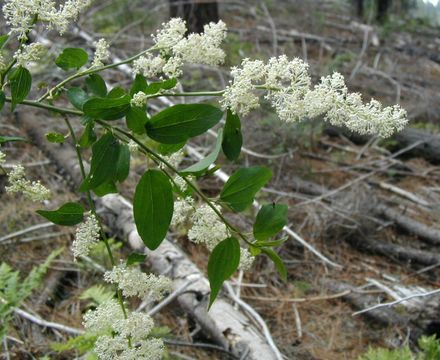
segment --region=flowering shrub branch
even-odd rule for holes
[[[92,246],[102,240],[105,244],[112,267],[104,276],[104,281],[115,285],[116,299],[110,299],[84,315],[84,328],[96,337],[94,351],[100,359],[161,359],[163,350],[163,341],[151,335],[153,322],[149,316],[128,309],[123,298],[135,296],[157,300],[172,288],[168,278],[142,273],[131,258],[117,265],[95,207],[93,197],[118,192],[117,184],[122,183],[129,175],[131,153],[137,152],[152,160],[156,167],[148,169],[137,184],[134,198],[133,213],[138,233],[147,247],[152,250],[160,246],[170,226],[191,225],[187,236],[193,242],[205,245],[211,253],[208,265],[208,275],[211,287],[210,307],[224,283],[237,269],[248,270],[257,256],[263,253],[275,263],[282,277],[286,278],[286,269],[273,248],[286,240],[275,238],[287,222],[287,205],[267,204],[261,207],[255,220],[252,234],[237,228],[223,214],[224,210],[239,213],[250,206],[259,190],[272,178],[271,170],[258,166],[238,169],[229,179],[216,199],[211,199],[198,188],[194,178],[210,174],[222,149],[227,159],[234,161],[239,157],[242,144],[240,117],[259,107],[262,98],[269,102],[282,121],[291,122],[322,116],[332,124],[343,125],[356,132],[386,137],[403,128],[407,121],[405,111],[398,106],[384,107],[374,99],[365,105],[358,93],[349,93],[342,76],[337,73],[324,77],[313,87],[307,64],[298,58],[290,60],[283,55],[267,61],[244,59],[240,66],[231,68],[232,79],[226,89],[211,91],[182,92],[175,89],[187,63],[221,65],[226,55],[220,46],[227,35],[226,24],[221,21],[205,25],[203,33],[185,35],[187,30],[184,20],[172,19],[153,35],[153,46],[121,61],[107,64],[110,57],[109,44],[102,38],[95,43],[96,51],[90,63],[87,52],[79,48],[65,48],[54,62],[63,71],[74,72],[48,89],[35,100],[28,99],[32,86],[32,76],[27,67],[31,63],[39,61],[44,45],[37,43],[27,43],[29,32],[39,24],[62,33],[67,31],[69,22],[76,20],[81,10],[89,5],[90,0],[69,0],[57,8],[52,0],[7,0],[2,10],[11,32],[0,37],[0,49],[10,49],[9,63],[0,54],[0,111],[7,102],[13,111],[17,105],[40,108],[62,115],[75,149],[83,180],[78,191],[86,194],[88,211],[79,203],[68,203],[53,211],[39,210],[39,214],[58,225],[77,227],[72,249],[75,259],[88,254]],[[185,169],[178,168],[188,139],[204,134],[224,117],[225,122],[212,152],[197,163]],[[10,193],[20,192],[32,200],[42,202],[51,194],[40,182],[26,179],[23,167],[17,166],[8,174],[10,185],[5,189]],[[206,104],[181,104],[172,106],[152,116],[147,111],[148,101],[161,96],[210,97],[219,99],[220,107]],[[126,64],[132,64],[134,79],[130,89],[115,86],[110,92],[99,73]],[[91,147],[90,171],[86,172],[81,149]],[[81,119],[83,134],[78,139],[69,118]],[[52,132],[47,141],[64,142],[64,137]],[[59,98],[67,99],[72,106],[64,107],[56,105]],[[127,129],[111,122],[122,118],[126,120]],[[79,87],[70,85],[76,80],[83,81]],[[0,167],[6,156],[0,152]],[[18,42],[14,53],[14,38]]]

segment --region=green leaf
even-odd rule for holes
[[[127,266],[134,265],[134,264],[143,263],[145,260],[147,255],[138,253],[131,253],[128,257],[126,263]]]
[[[85,80],[87,91],[92,94],[99,97],[105,97],[107,94],[107,88],[106,84],[104,80],[100,75],[96,74],[91,74]]]
[[[264,253],[271,259],[275,266],[283,281],[287,281],[287,271],[285,266],[282,260],[277,253],[273,250],[269,248],[263,248],[265,247],[259,249]]]
[[[65,139],[64,135],[60,133],[54,132],[50,132],[45,135],[47,140],[52,143],[64,143]]]
[[[132,98],[134,94],[135,94],[142,91],[145,91],[148,85],[146,78],[142,75],[141,74],[137,74],[131,87],[129,93]]]
[[[96,141],[97,137],[97,136],[94,130],[94,125],[93,121],[86,123],[86,125],[84,131],[80,138],[78,144],[79,142],[80,147],[85,148],[89,147],[90,146]]]
[[[4,92],[0,90],[0,111],[2,110],[6,101],[6,97]]]
[[[133,210],[135,222],[138,232],[144,243],[149,249],[154,250],[159,246],[165,237],[168,229],[170,225],[173,213],[173,199],[172,188],[167,176],[158,170],[149,170],[144,173],[137,186],[134,197]]]
[[[131,130],[136,134],[144,134],[145,132],[145,124],[147,123],[148,119],[145,110],[139,107],[130,107],[130,108],[126,115],[126,121],[127,127]]]
[[[67,226],[73,226],[78,224],[83,221],[84,208],[78,203],[68,202],[60,207],[59,209],[53,211],[37,210],[37,213],[53,223],[58,225]]]
[[[8,142],[20,142],[20,141],[24,142],[28,142],[28,140],[22,137],[14,136],[0,136],[0,144]]]
[[[208,268],[208,278],[210,283],[211,291],[209,303],[209,308],[210,308],[217,296],[222,286],[224,281],[228,279],[238,268],[240,260],[240,246],[238,241],[235,237],[230,237],[220,242],[214,249],[209,257]]]
[[[231,209],[237,212],[242,211],[251,205],[257,192],[272,178],[272,171],[264,167],[256,166],[254,167],[244,168],[240,169],[233,174],[226,183],[220,195],[220,199],[224,202],[229,205]]]
[[[252,245],[258,248],[259,247],[276,247],[281,245],[287,241],[289,237],[285,237],[280,239],[271,241],[257,241]]]
[[[201,174],[207,170],[211,164],[213,164],[217,159],[220,152],[222,141],[222,129],[220,129],[218,133],[216,144],[212,152],[207,156],[206,157],[195,164],[192,165],[183,170],[182,169],[182,173],[187,174],[192,174],[197,175]]]
[[[125,90],[121,87],[117,86],[119,87],[113,87],[115,88],[111,89],[107,96],[109,98],[117,98],[122,97],[126,95],[127,95]]]
[[[241,130],[241,124],[239,116],[233,114],[228,108],[227,112],[226,121],[224,128],[222,147],[224,153],[228,159],[232,161],[237,160],[240,154],[243,141]]]
[[[55,61],[56,65],[66,71],[74,68],[78,69],[84,65],[88,62],[88,56],[87,52],[82,49],[78,48],[65,48]]]
[[[19,66],[13,70],[9,76],[9,80],[10,84],[12,101],[11,102],[11,112],[15,109],[17,104],[21,102],[26,98],[30,91],[32,83],[32,78],[30,73],[25,67]]]
[[[129,148],[126,144],[122,144],[121,146],[120,144],[120,150],[118,159],[116,165],[116,180],[120,182],[122,182],[128,177],[130,168],[130,153]]]
[[[67,96],[72,105],[76,108],[80,110],[83,110],[83,106],[85,102],[89,100],[89,97],[85,91],[80,88],[76,87],[71,87],[67,92]]]
[[[80,187],[80,191],[84,191],[93,189],[107,182],[115,180],[116,170],[116,164],[119,157],[120,145],[116,138],[110,133],[105,133],[92,147],[92,156],[90,168],[90,171],[87,177],[82,183]]]
[[[94,188],[93,191],[98,197],[102,197],[108,194],[112,193],[116,193],[119,191],[118,190],[115,183],[112,181],[108,181]]]
[[[93,98],[85,102],[83,106],[83,110],[86,115],[96,119],[111,120],[115,120],[121,118],[126,115],[130,108],[130,98],[127,94],[123,96],[118,98]]]
[[[158,82],[154,82],[150,84],[145,88],[142,91],[149,95],[155,94],[159,92],[161,90],[168,90],[174,88],[177,84],[177,79],[173,78]]]
[[[184,147],[186,143],[186,142],[187,141],[175,144],[159,144],[158,149],[159,153],[163,155],[168,156],[178,151]]]
[[[8,39],[9,37],[9,35],[5,34],[6,35],[1,35],[0,38],[0,49],[2,48]]]
[[[257,215],[255,223],[253,227],[253,232],[255,239],[263,241],[275,235],[284,228],[287,222],[287,218],[288,206],[283,204],[267,204],[262,206]]]
[[[147,135],[154,140],[166,144],[175,144],[183,142],[192,137],[202,134],[215,125],[220,121],[223,115],[222,111],[214,106],[203,104],[179,104],[170,107],[153,116],[146,124]]]

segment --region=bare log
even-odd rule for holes
[[[435,245],[440,245],[440,230],[433,228],[413,219],[399,211],[384,205],[379,205],[377,208],[377,213],[385,216],[390,220],[394,221],[396,225],[408,232],[414,234],[418,236],[425,241]]]
[[[405,153],[405,155],[420,156],[433,163],[440,163],[440,135],[435,134],[431,134],[428,132],[423,130],[411,128],[407,128],[402,131],[394,135],[391,139],[396,142],[396,147],[399,149],[407,147],[413,144],[420,143],[409,151]],[[370,136],[364,136],[350,132],[346,129],[332,126],[327,126],[325,129],[325,133],[331,136],[336,136],[343,135],[355,143],[360,144],[365,144],[370,140]]]
[[[423,334],[423,330],[418,325],[413,323],[411,319],[407,316],[403,316],[391,308],[381,307],[365,313],[363,316],[387,326],[397,326],[409,328],[411,329],[410,336],[412,340],[416,340]],[[351,285],[333,280],[329,279],[321,279],[321,284],[332,292],[341,292],[349,290],[350,292],[342,297],[345,300],[358,309],[363,309],[373,304],[377,303],[376,297],[361,293],[357,289]]]
[[[257,359],[262,358],[270,360],[276,358],[273,352],[258,329],[254,326],[244,314],[237,310],[223,298],[219,297],[213,305],[208,315],[207,310],[207,298],[210,292],[209,283],[202,271],[197,268],[177,245],[168,240],[164,240],[160,247],[153,252],[149,252],[148,260],[154,272],[168,275],[173,281],[173,289],[178,289],[189,280],[195,280],[186,291],[177,297],[179,304],[201,327],[203,334],[219,345],[231,350],[235,355],[240,356],[251,350],[249,358]],[[31,139],[50,157],[54,164],[68,176],[74,186],[78,186],[81,178],[75,154],[72,148],[66,144],[59,145],[48,143],[45,138],[45,130],[37,119],[39,115],[32,113],[18,113],[17,116],[20,126],[25,129]],[[121,234],[123,238],[127,239],[131,247],[139,251],[147,251],[142,242],[136,230],[131,209],[131,204],[120,195],[111,194],[97,200],[97,206],[103,208],[103,214],[107,225],[113,232]],[[47,123],[48,119],[46,115],[43,120]]]

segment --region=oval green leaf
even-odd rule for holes
[[[158,170],[149,170],[144,173],[137,186],[134,197],[133,206],[133,210],[135,222],[138,232],[144,243],[149,249],[154,250],[159,246],[165,237],[171,222],[174,204],[173,201],[172,187],[166,175],[162,172]]]
[[[58,225],[67,226],[73,226],[78,224],[82,222],[83,220],[84,209],[81,205],[77,203],[70,202],[63,205],[58,209],[53,211],[39,210],[36,211],[37,213],[45,218],[51,222]]]
[[[25,67],[19,66],[13,70],[9,77],[10,86],[11,90],[11,112],[15,109],[16,105],[21,102],[26,98],[30,91],[32,83],[32,78],[30,73]]]
[[[239,116],[233,114],[228,108],[224,129],[222,147],[223,151],[225,155],[229,160],[233,161],[237,160],[240,154],[243,141],[241,130],[241,124]]]
[[[88,62],[88,56],[87,52],[82,49],[78,48],[65,48],[55,61],[56,65],[62,69],[66,71],[70,69],[78,69],[84,65]]]
[[[266,167],[254,166],[256,167],[242,168],[235,172],[227,181],[220,195],[220,199],[228,205],[233,210],[237,212],[243,211],[250,205],[251,205],[257,192],[272,178],[272,171]]]
[[[136,134],[144,134],[145,132],[145,124],[147,123],[148,119],[148,118],[144,109],[139,107],[131,107],[127,113],[126,116],[126,121],[127,127],[131,130]]]
[[[100,75],[96,74],[91,74],[85,79],[86,87],[87,91],[92,94],[99,97],[105,97],[107,94],[107,88],[106,84],[104,80]]]
[[[83,110],[86,115],[92,118],[96,119],[111,120],[115,120],[121,118],[126,115],[130,108],[130,98],[127,94],[123,96],[118,98],[93,98],[85,102],[83,106]]]
[[[102,184],[113,181],[116,175],[116,165],[119,157],[120,145],[116,138],[111,133],[105,133],[92,147],[92,156],[89,174],[80,186],[80,191],[91,190],[98,187]]]
[[[129,93],[131,97],[135,94],[142,91],[142,92],[145,91],[148,85],[146,78],[141,74],[137,74],[130,89],[130,91]]]
[[[220,152],[222,141],[222,129],[220,129],[218,133],[216,144],[212,152],[207,156],[205,158],[181,171],[184,174],[188,174],[199,175],[205,172],[209,167],[212,164],[216,161]]]
[[[183,142],[192,137],[197,136],[202,134],[215,125],[221,120],[223,113],[221,110],[213,106],[205,104],[179,104],[170,107],[153,116],[146,124],[147,135],[154,140],[166,144],[175,144]]]
[[[262,206],[257,215],[255,223],[253,227],[253,233],[256,240],[263,241],[275,235],[284,228],[287,222],[287,218],[288,206],[283,204],[267,204]]]
[[[118,182],[122,182],[128,177],[130,168],[130,153],[128,145],[124,144],[123,144],[121,145],[120,146],[120,150],[118,160],[116,164],[116,179]]]
[[[209,257],[208,268],[208,278],[210,283],[211,293],[210,292],[209,307],[210,307],[216,298],[222,286],[224,281],[228,279],[238,268],[240,260],[240,247],[239,242],[235,237],[230,237],[220,242],[214,249]]]
[[[264,253],[271,259],[275,266],[283,281],[287,281],[287,270],[282,260],[277,253],[273,250],[269,248],[264,248],[260,248],[263,253]]]
[[[52,143],[64,143],[65,139],[64,135],[60,133],[54,132],[50,132],[45,135],[47,140]]]
[[[82,111],[84,103],[88,100],[89,100],[89,97],[85,91],[80,88],[76,87],[72,87],[74,88],[70,88],[67,92],[67,96],[72,105],[76,108]]]

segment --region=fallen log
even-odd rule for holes
[[[412,145],[418,143],[415,147],[405,153],[405,156],[420,156],[433,163],[440,163],[440,135],[430,133],[426,131],[407,127],[402,131],[396,134],[389,139],[395,142],[395,147],[398,149],[404,148]],[[366,144],[372,137],[356,134],[351,132],[346,129],[332,126],[327,126],[325,129],[325,133],[331,136],[338,136],[342,135],[348,138],[356,144]]]
[[[409,334],[411,339],[415,342],[425,331],[408,316],[404,316],[392,308],[382,307],[383,308],[378,308],[362,314],[363,316],[386,326],[397,326],[406,328],[411,330]],[[324,287],[333,292],[338,293],[349,290],[350,292],[341,298],[353,305],[356,309],[363,309],[373,304],[377,303],[377,298],[370,295],[361,293],[352,285],[340,282],[330,279],[322,279],[320,282]]]
[[[365,249],[371,251],[387,256],[392,255],[400,260],[416,262],[421,264],[432,265],[440,263],[440,256],[430,251],[421,250],[400,245],[378,241],[369,238],[365,238],[359,241],[355,240],[350,241],[357,246],[356,247],[360,246]],[[371,209],[376,216],[383,216],[392,221],[403,230],[416,235],[421,239],[432,244],[440,245],[440,230],[429,226],[411,218],[390,207],[385,204],[379,204]],[[323,186],[295,177],[292,178],[293,182],[292,189],[303,193],[315,196],[321,196],[330,192],[331,190]],[[330,203],[338,201],[329,196],[327,199]]]
[[[168,275],[173,281],[173,290],[179,289],[184,283],[194,280],[184,293],[177,296],[178,303],[200,326],[204,335],[220,346],[230,350],[239,357],[250,351],[245,359],[277,359],[273,351],[266,342],[262,334],[243,313],[235,309],[225,298],[219,297],[207,313],[207,298],[210,292],[209,283],[202,271],[198,269],[178,246],[168,240],[164,240],[160,247],[156,250],[148,253],[148,260],[152,269],[155,273]],[[78,186],[81,179],[80,171],[73,148],[66,144],[57,145],[46,142],[45,129],[41,124],[47,124],[48,120],[47,116],[42,116],[35,113],[17,113],[18,124],[38,146],[69,179],[74,186]],[[96,199],[97,206],[103,210],[102,214],[112,232],[120,234],[127,240],[131,247],[139,251],[147,251],[139,237],[136,230],[131,209],[131,204],[120,195],[111,194],[101,198]]]

